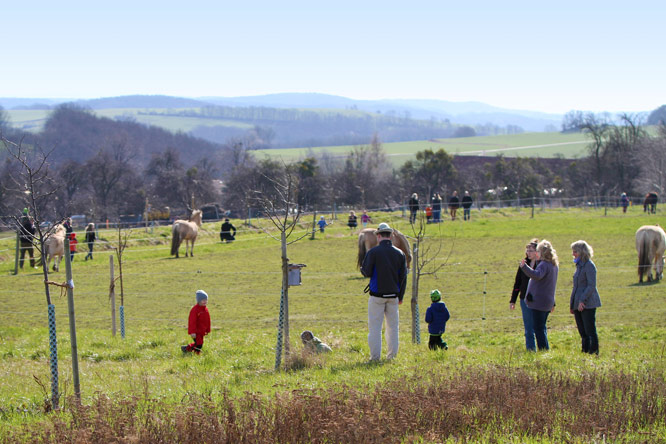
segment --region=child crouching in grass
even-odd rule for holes
[[[194,340],[194,342],[180,347],[183,353],[193,352],[196,354],[200,354],[203,344],[205,335],[211,332],[211,321],[208,309],[207,308],[208,296],[206,292],[202,290],[198,290],[196,293],[196,305],[192,307],[189,315],[188,326],[188,333]]]
[[[333,350],[327,344],[323,343],[320,339],[313,335],[312,331],[306,330],[301,333],[301,338],[304,345],[304,349],[309,352],[318,353],[326,352],[330,352]]]
[[[446,324],[450,317],[450,314],[445,304],[441,299],[441,292],[436,289],[431,291],[430,295],[432,302],[431,306],[426,311],[425,320],[428,324],[428,330],[430,334],[429,344],[428,345],[430,350],[443,349],[447,350],[448,348],[447,343],[442,341],[442,335],[445,331]]]

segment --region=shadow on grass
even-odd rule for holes
[[[651,286],[659,284],[662,281],[660,280],[652,280],[654,281],[644,282],[642,283],[638,282],[627,285],[630,287],[640,287]]]

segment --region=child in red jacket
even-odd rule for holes
[[[188,323],[188,333],[194,340],[194,342],[188,345],[181,346],[181,349],[184,353],[193,352],[199,355],[203,346],[204,336],[211,332],[211,322],[209,312],[206,306],[208,301],[208,296],[206,292],[202,290],[198,290],[196,293],[196,300],[197,304],[190,311]]]
[[[78,242],[76,238],[75,232],[71,232],[69,236],[70,236],[69,240],[70,252],[70,262],[73,261],[75,253],[77,252],[77,246]]]

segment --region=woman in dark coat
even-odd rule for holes
[[[592,354],[599,354],[599,345],[596,327],[596,308],[601,306],[600,297],[596,287],[596,278],[597,272],[595,264],[591,260],[593,253],[593,248],[582,239],[571,244],[572,252],[576,266],[576,271],[573,278],[573,287],[570,299],[570,313],[574,315],[577,328],[581,337],[582,347],[582,352]]]
[[[531,309],[527,307],[525,298],[530,277],[526,275],[519,266],[516,275],[514,285],[510,301],[510,309],[514,311],[516,302],[519,296],[524,329],[525,343],[527,351],[536,351],[536,347],[534,330]],[[536,248],[538,244],[538,239],[534,238],[525,247],[525,261],[531,268],[535,269],[538,263],[536,257]]]

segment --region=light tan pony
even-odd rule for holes
[[[644,275],[647,275],[647,282],[652,281],[652,268],[654,267],[656,275],[654,279],[659,280],[663,278],[664,258],[664,253],[666,249],[666,232],[658,225],[646,225],[639,228],[636,233],[636,246],[639,261],[638,268],[639,282],[643,282]]]
[[[358,239],[358,249],[359,247],[357,263],[359,269],[362,265],[367,251],[379,244],[378,238],[373,228],[366,228],[360,231]],[[409,270],[412,258],[412,256],[410,249],[410,245],[406,237],[402,233],[395,229],[394,228],[391,238],[392,244],[403,252],[406,258],[406,265]]]
[[[48,270],[52,258],[54,262],[53,271],[59,272],[59,264],[65,253],[64,248],[64,242],[66,234],[66,228],[61,224],[56,224],[51,232],[44,241],[44,248],[43,257],[46,257],[46,267]]]
[[[171,255],[175,255],[177,259],[179,256],[178,251],[182,241],[186,241],[186,257],[188,257],[188,246],[190,249],[190,254],[193,258],[193,251],[194,243],[198,234],[198,230],[202,223],[202,214],[201,210],[194,210],[191,215],[188,221],[182,220],[175,220],[172,227],[172,234]]]

